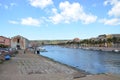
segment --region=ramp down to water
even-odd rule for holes
[[[10,60],[5,62],[2,64],[0,64],[0,80],[72,80],[73,78],[75,73],[79,73],[81,78],[82,75],[83,76],[85,76],[85,74],[78,72],[78,71],[66,66],[50,60],[41,56],[39,56],[39,55],[28,52],[24,53],[22,50],[18,52],[20,53],[18,54]]]
[[[55,62],[43,57],[36,54],[30,53],[32,52],[26,52],[24,55],[24,53],[22,50],[18,52],[20,53],[18,54],[10,60],[5,62],[2,64],[0,64],[0,80],[90,80],[86,76],[85,78],[86,74],[83,73],[73,69],[70,67],[68,67],[59,63]],[[110,78],[110,80],[119,80],[116,76],[114,79],[112,78],[114,77]],[[106,75],[103,76],[105,77],[101,80],[108,80]],[[91,75],[94,77],[94,76],[96,77],[95,75]],[[99,74],[98,77],[99,79]]]

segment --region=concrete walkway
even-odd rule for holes
[[[56,62],[54,62],[50,60],[40,56],[39,55],[28,52],[24,54],[23,51],[19,51],[19,54],[16,55],[16,57],[14,57],[10,60],[5,62],[2,64],[0,64],[0,80],[72,80],[74,76],[74,74],[80,74],[79,77],[84,76],[85,76],[85,74],[78,72],[78,71],[68,67],[60,64]]]
[[[86,77],[75,79],[73,80],[120,80],[120,75],[107,74],[101,74],[97,75],[89,75]]]
[[[39,55],[28,52],[24,54],[23,51],[19,51],[19,54],[16,55],[16,57],[14,57],[10,60],[5,62],[2,64],[0,64],[0,80],[120,80],[120,77],[109,74],[108,75],[104,74],[98,75],[89,75],[86,77],[84,76],[87,76],[83,73],[66,66],[50,60],[40,56]]]

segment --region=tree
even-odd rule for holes
[[[98,42],[100,48],[102,44],[102,40],[100,38],[98,41]]]
[[[0,44],[0,48],[8,48],[8,46],[6,45]]]
[[[46,43],[42,42],[41,45],[44,45]]]
[[[113,43],[112,38],[107,38],[107,43],[108,47],[111,47],[112,45],[112,41]]]
[[[113,43],[116,43],[117,42],[117,38],[115,37],[112,38]]]
[[[107,38],[107,42],[110,43],[112,42],[112,38]]]

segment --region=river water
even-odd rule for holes
[[[90,73],[94,74],[103,73],[111,73],[120,74],[120,53],[110,52],[98,51],[86,50],[80,49],[66,48],[58,46],[45,46],[44,48],[49,52],[41,52],[40,54],[44,56],[48,57],[55,60],[56,61],[66,64],[70,66],[75,67],[78,69],[83,70]]]

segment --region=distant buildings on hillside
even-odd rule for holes
[[[82,40],[78,38],[74,38],[73,40],[70,40],[65,43],[61,44],[64,45],[65,45],[73,47],[120,47],[120,34],[108,34],[110,35],[102,34],[104,35],[100,35],[97,37],[92,38],[88,39],[82,39]]]
[[[79,38],[75,38],[74,37],[73,42],[80,42],[80,39]]]
[[[104,35],[99,35],[99,36],[95,38],[91,38],[91,39],[96,41],[99,40],[104,40],[116,38],[116,39],[120,39],[120,34],[108,34],[110,35],[102,34]]]
[[[101,35],[97,36],[99,37],[87,39],[82,40],[78,38],[74,38],[72,41],[68,40],[48,40],[38,41],[40,40],[36,41],[38,40],[34,41],[30,41],[26,38],[19,35],[12,37],[11,39],[3,36],[0,36],[0,44],[3,45],[8,46],[14,48],[21,49],[25,49],[29,47],[35,47],[40,45],[49,44],[76,44],[78,46],[89,46],[104,47],[120,47],[120,34],[110,34],[108,35],[105,34]]]
[[[81,41],[80,42],[82,46],[89,46],[102,47],[120,47],[120,34],[108,34],[110,35],[102,34],[104,35],[99,35],[98,37],[87,39],[85,39]]]

